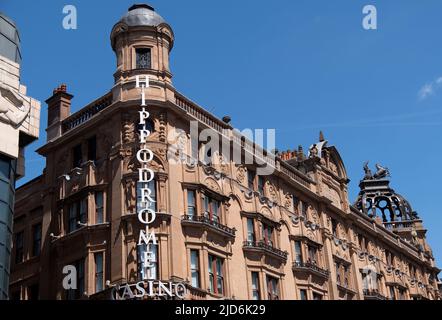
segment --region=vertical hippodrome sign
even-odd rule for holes
[[[146,226],[146,230],[141,230],[139,235],[138,246],[145,246],[146,250],[141,251],[143,255],[139,258],[141,259],[142,270],[148,270],[154,267],[153,260],[156,257],[152,251],[152,245],[157,245],[157,240],[154,231],[149,231],[149,225],[155,221],[156,213],[148,204],[155,202],[151,197],[152,191],[148,188],[148,183],[154,179],[154,172],[147,166],[153,159],[153,153],[147,146],[147,138],[150,136],[151,132],[146,129],[146,122],[150,115],[146,108],[146,101],[145,91],[149,86],[149,77],[145,75],[146,76],[136,76],[136,88],[141,89],[141,111],[139,111],[139,126],[140,148],[137,154],[137,160],[140,164],[138,181],[141,186],[140,193],[141,191],[141,202],[145,206],[137,206],[137,215],[140,222]],[[144,272],[142,280],[147,280],[147,274],[153,274],[150,272]]]

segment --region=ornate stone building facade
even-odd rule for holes
[[[275,170],[271,175],[259,176],[257,163],[244,164],[216,152],[203,151],[211,158],[207,161],[196,161],[192,151],[204,149],[204,144],[192,145],[190,122],[196,121],[200,130],[210,128],[220,136],[228,138],[228,150],[240,149],[243,157],[259,148],[235,133],[227,118],[220,120],[177,91],[172,84],[172,74],[169,67],[169,55],[174,43],[174,35],[170,26],[148,5],[136,5],[113,27],[110,41],[117,58],[114,86],[111,91],[75,113],[70,112],[72,97],[65,86],[59,87],[48,100],[48,141],[38,152],[47,159],[43,174],[20,188],[17,193],[14,227],[15,239],[24,239],[16,244],[13,256],[11,292],[15,299],[102,299],[111,298],[112,287],[120,284],[137,282],[145,272],[140,259],[142,248],[137,246],[140,225],[136,213],[140,198],[136,154],[139,149],[137,125],[141,91],[136,87],[137,76],[148,75],[151,81],[146,96],[148,109],[151,114],[149,145],[154,154],[150,167],[155,171],[155,179],[150,184],[156,202],[151,204],[158,215],[153,228],[159,241],[154,248],[154,268],[149,270],[149,279],[186,282],[188,299],[439,299],[436,266],[421,222],[408,203],[390,188],[386,169],[381,168],[373,175],[367,165],[358,201],[353,205],[348,200],[348,179],[343,162],[336,148],[328,144],[322,134],[306,156],[302,149],[274,154],[263,152],[261,156]],[[77,272],[78,290],[65,290],[62,285],[65,265],[75,265]]]

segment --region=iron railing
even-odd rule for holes
[[[277,256],[285,260],[287,259],[288,253],[287,251],[283,251],[276,248],[271,245],[267,244],[263,241],[244,241],[243,246],[244,249],[259,249]]]
[[[236,230],[235,228],[231,228],[227,226],[222,224],[219,222],[209,218],[209,217],[198,215],[183,215],[182,218],[182,223],[202,224],[223,232],[233,237],[235,236]]]
[[[322,276],[326,278],[328,278],[330,274],[330,273],[328,270],[320,268],[316,264],[309,262],[303,262],[295,261],[293,264],[293,270],[307,269],[313,271]]]

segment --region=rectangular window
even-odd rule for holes
[[[264,182],[265,184],[264,177],[262,176],[258,176],[258,191],[262,197],[263,195],[264,197]]]
[[[200,278],[199,259],[199,251],[197,250],[190,250],[190,257],[191,261],[190,265],[191,273],[191,285],[196,288],[200,288]]]
[[[260,290],[259,277],[259,273],[257,272],[251,272],[252,286],[252,300],[260,300]]]
[[[104,285],[104,278],[103,259],[103,252],[99,252],[94,254],[95,262],[95,290],[96,294],[98,292],[103,291]]]
[[[322,300],[323,296],[321,294],[314,292],[313,293],[313,300]]]
[[[268,300],[279,300],[279,283],[278,279],[268,276],[267,277],[267,286]]]
[[[37,283],[38,284],[33,284],[29,286],[27,292],[28,290],[28,300],[32,301],[39,300],[39,284]]]
[[[396,300],[396,297],[394,287],[390,286],[387,288],[389,288],[390,298],[392,300]]]
[[[332,233],[334,237],[337,237],[337,224],[336,220],[332,218],[331,220],[332,224]]]
[[[309,258],[309,262],[315,265],[317,265],[317,248],[309,245],[308,248]]]
[[[73,166],[74,168],[81,167],[82,163],[83,163],[82,150],[82,145],[80,144],[78,145],[76,145],[73,149]]]
[[[151,49],[149,48],[139,48],[137,49],[136,50],[136,68],[139,69],[151,69]]]
[[[78,204],[79,203],[75,202],[71,204],[69,208],[69,222],[68,227],[69,225],[68,231],[69,233],[75,231],[77,228],[77,220]]]
[[[151,210],[156,212],[157,210],[156,193],[156,182],[157,181],[153,180],[148,183],[143,183],[137,182],[137,212],[138,212],[143,209],[151,209]],[[146,188],[150,190],[150,197],[153,202],[151,201],[147,201],[143,202],[142,195],[142,191],[140,191],[144,188]]]
[[[300,291],[300,300],[303,300],[304,301],[308,300],[307,291],[308,290],[302,289]]]
[[[254,182],[255,174],[252,170],[248,170],[247,172],[248,182],[248,187],[250,190],[254,190]]]
[[[67,299],[70,300],[80,299],[84,294],[85,288],[85,276],[84,263],[85,261],[86,260],[83,259],[76,261],[73,263],[70,264],[74,266],[75,266],[77,273],[77,289],[72,289],[68,290],[67,295]]]
[[[295,253],[295,263],[299,265],[300,263],[301,265],[303,261],[302,252],[301,242],[299,241],[295,241],[294,245]]]
[[[254,220],[251,218],[247,218],[247,241],[250,242],[255,242],[256,240],[254,226]]]
[[[87,223],[87,200],[89,199],[85,198],[80,201],[80,208],[79,217],[79,221],[84,224]]]
[[[293,195],[293,211],[295,214],[299,214],[299,201],[296,196]]]
[[[32,234],[33,236],[33,242],[32,255],[35,257],[40,255],[41,249],[42,231],[42,227],[41,223],[38,224],[33,226]]]
[[[196,200],[196,194],[195,190],[187,190],[187,215],[191,217],[194,217],[196,214],[196,203],[195,198]]]
[[[307,216],[308,204],[306,202],[302,201],[301,202],[301,216],[305,218],[307,218]]]
[[[340,264],[337,262],[335,262],[336,278],[337,276],[336,280],[339,285],[341,285],[341,276],[340,272],[341,272]]]
[[[273,227],[270,226],[263,223],[263,230],[262,228],[263,234],[263,240],[265,243],[266,244],[270,246],[273,246]]]
[[[17,233],[15,237],[15,261],[16,264],[21,263],[24,261],[24,231]]]
[[[212,255],[209,255],[208,259],[209,265],[209,289],[211,293],[214,293],[219,295],[223,295],[224,293],[224,289],[223,266],[223,259],[220,258]]]
[[[346,265],[343,266],[344,278],[344,285],[345,287],[349,287],[350,283],[349,282],[350,277],[349,276],[349,267]]]
[[[405,300],[405,291],[402,289],[400,289],[398,290],[399,294],[399,300]]]
[[[70,233],[76,231],[80,227],[78,223],[86,224],[88,219],[87,214],[87,198],[82,199],[82,200],[71,203],[69,207],[69,209],[68,233]]]
[[[104,203],[103,192],[99,191],[97,192],[95,192],[95,208],[96,212],[95,223],[98,224],[102,224],[104,221]]]
[[[151,243],[147,244],[137,245],[138,271],[140,280],[157,280],[159,277],[158,266],[159,268],[158,249],[158,245]],[[147,261],[145,261],[145,258],[150,259]],[[150,254],[146,255],[144,254],[150,252]]]
[[[205,217],[210,219],[212,221],[220,223],[220,201],[215,200],[205,195],[204,197],[204,201]]]
[[[90,161],[94,161],[97,159],[96,148],[96,137],[94,136],[90,138],[89,138],[87,142],[88,150],[88,159],[86,159]]]

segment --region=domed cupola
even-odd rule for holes
[[[397,234],[403,239],[419,248],[421,250],[431,252],[425,238],[426,231],[423,226],[422,221],[406,199],[402,196],[394,191],[389,185],[389,180],[390,174],[388,169],[376,163],[377,171],[373,174],[366,162],[364,166],[365,176],[360,182],[360,192],[354,206],[363,214],[368,216],[384,226],[387,229]]]
[[[154,87],[163,88],[171,85],[172,74],[170,70],[169,60],[169,56],[174,44],[174,37],[173,30],[161,16],[155,12],[154,8],[146,4],[135,4],[129,8],[127,13],[116,23],[111,32],[111,45],[116,54],[117,60],[117,69],[114,75],[115,83],[114,94],[114,98],[125,100],[130,99],[131,90],[135,83],[137,75],[148,75],[150,79],[151,83]]]
[[[156,13],[154,8],[147,4],[135,4],[129,8],[127,13],[121,18],[120,22],[124,23],[128,26],[132,27],[137,26],[157,26],[163,23],[166,23],[164,19],[157,13]]]
[[[376,165],[377,171],[374,175],[369,168],[367,162],[364,166],[365,176],[360,182],[360,192],[357,200],[355,204],[358,209],[363,213],[372,218],[381,217],[384,224],[393,224],[397,222],[401,222],[410,221],[418,219],[417,213],[413,211],[408,201],[403,197],[395,192],[389,185],[390,182],[388,178],[390,175],[389,170],[378,164]]]

